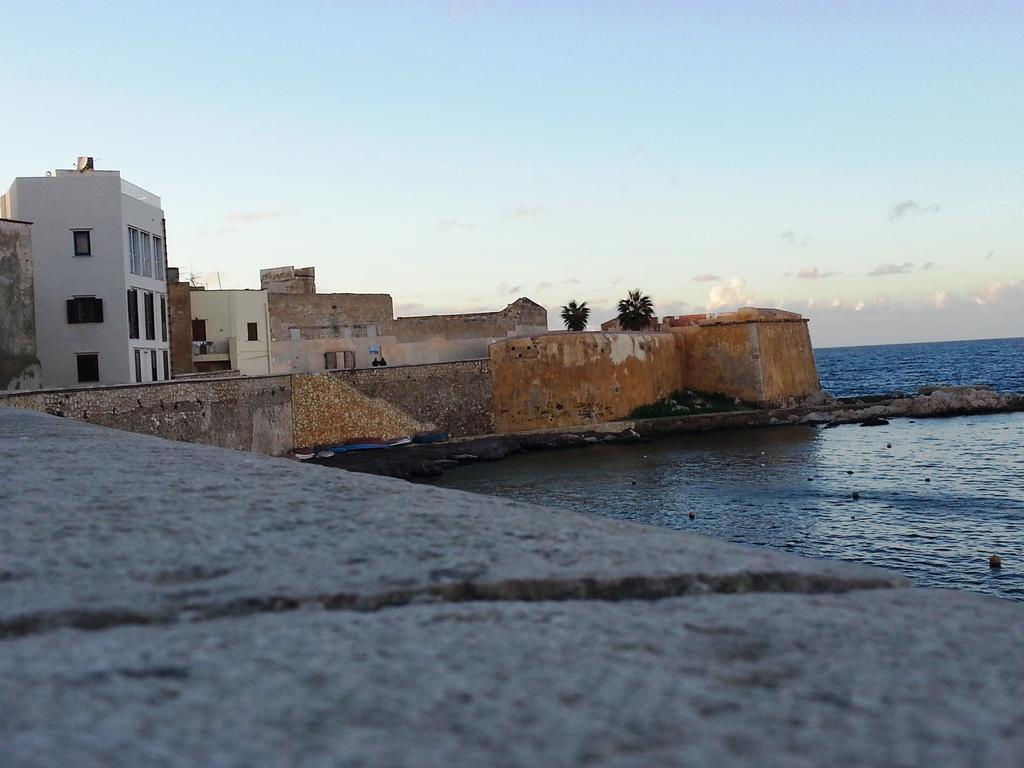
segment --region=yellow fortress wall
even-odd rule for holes
[[[500,432],[594,424],[628,417],[635,408],[663,398],[682,387],[683,366],[679,348],[672,333],[573,333],[565,332],[515,338],[494,342],[489,348],[493,381],[496,430]]]
[[[760,405],[781,405],[790,400],[800,400],[821,390],[806,320],[798,314],[775,309],[743,308],[735,312],[712,317],[696,325],[689,325],[671,329],[684,341],[684,377],[688,388],[698,391],[722,394]]]

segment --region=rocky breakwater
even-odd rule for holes
[[[885,423],[888,418],[906,417],[915,418],[927,418],[1018,411],[1024,411],[1024,395],[998,392],[987,386],[933,386],[919,389],[916,395],[897,394],[881,397],[830,399],[821,400],[822,407],[803,414],[792,413],[785,417],[787,421],[805,424],[819,424],[834,425],[850,423],[862,423],[868,426]]]

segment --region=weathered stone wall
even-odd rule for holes
[[[4,219],[0,219],[0,390],[38,389],[42,384],[40,364],[36,354],[33,269],[31,245],[31,228],[29,223]]]
[[[464,436],[490,434],[494,431],[494,412],[490,360],[479,359],[426,365],[377,368],[335,372],[345,383],[367,396],[385,399],[421,422],[428,423],[455,436]]]
[[[337,443],[356,437],[400,437],[438,428],[457,436],[493,433],[490,366],[487,359],[435,365],[343,371],[309,375],[191,379],[161,383],[0,394],[0,405],[44,412],[132,432],[273,455],[285,454],[293,447]]]
[[[683,343],[684,377],[687,387],[694,390],[721,394],[764,405],[780,405],[791,399],[801,399],[821,389],[806,321],[798,315],[778,310],[764,310],[745,308],[702,324],[671,328]]]
[[[600,423],[626,417],[636,408],[664,397],[683,386],[683,366],[673,334],[651,333],[553,333],[547,335],[509,339],[492,344],[490,348],[495,410],[495,426],[498,432]]]
[[[296,269],[292,266],[287,266],[260,270],[261,289],[273,293],[310,294],[315,294],[315,267],[309,267]]]
[[[764,402],[771,404],[783,404],[790,399],[801,399],[821,390],[821,386],[806,320],[790,322],[757,323],[759,355],[761,365]]]
[[[39,411],[114,428],[186,442],[200,443],[272,455],[282,455],[293,447],[292,391],[290,376],[252,377],[73,389],[0,395],[0,405]]]
[[[393,326],[396,339],[399,343],[420,341],[436,337],[446,339],[476,339],[488,341],[513,335],[526,335],[547,332],[547,309],[524,297],[495,312],[403,317],[396,319]]]
[[[347,334],[367,336],[367,325],[377,326],[373,332],[377,335],[388,335],[393,318],[393,304],[389,294],[305,294],[269,293],[268,298],[272,341],[287,341],[292,339],[291,328],[297,328],[302,339],[342,338]]]
[[[721,394],[754,403],[761,399],[760,376],[758,362],[754,356],[756,349],[756,327],[751,323],[710,326],[686,326],[673,330],[683,341],[684,376],[687,388],[696,391]]]
[[[382,398],[369,397],[348,384],[339,377],[331,374],[312,374],[291,376],[294,420],[294,444],[302,447],[334,444],[357,437],[391,438],[410,436],[434,428],[433,424],[417,421],[401,408]]]
[[[168,281],[167,286],[170,354],[172,377],[194,372],[191,317],[191,286],[188,282]]]

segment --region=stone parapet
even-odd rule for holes
[[[74,764],[77,768],[222,765],[554,766],[727,765],[737,768],[828,765],[1018,766],[1024,761],[1019,692],[1024,685],[1024,605],[965,593],[910,589],[900,576],[853,564],[812,560],[668,530],[116,431],[16,409],[0,408],[0,539],[3,558],[0,585],[0,748],[5,768]]]

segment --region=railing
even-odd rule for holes
[[[228,339],[215,341],[193,341],[193,357],[207,355],[230,355],[230,343]]]

